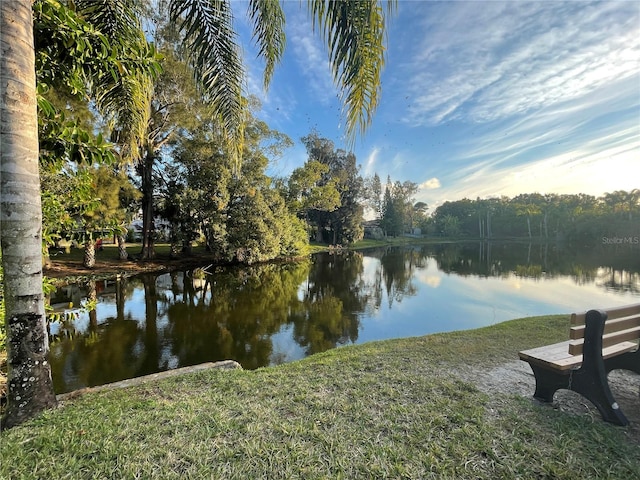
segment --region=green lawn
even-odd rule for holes
[[[70,248],[68,253],[51,251],[51,260],[59,262],[82,262],[84,257],[84,248],[81,246],[77,248]],[[103,249],[100,251],[96,251],[96,260],[115,261],[119,261],[119,257],[118,246],[113,243],[103,243]],[[169,257],[170,253],[170,245],[165,243],[159,243],[154,246],[157,255],[162,258]],[[141,245],[138,243],[126,243],[127,251],[131,257],[139,255],[141,250]],[[205,246],[193,246],[194,253],[200,254],[205,252]]]
[[[559,412],[505,390],[490,398],[458,373],[463,369],[486,368],[517,360],[517,350],[567,338],[567,316],[553,316],[507,322],[486,328],[338,348],[294,363],[251,371],[208,370],[129,388],[84,394],[26,424],[0,435],[0,479],[36,478],[51,479],[105,478],[336,479],[406,478],[471,479],[552,478],[557,479],[604,478],[621,479],[640,478],[640,448],[630,428],[616,427],[588,417]]]

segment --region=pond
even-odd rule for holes
[[[563,250],[553,245],[477,243],[388,247],[356,252],[321,253],[301,262],[238,268],[213,267],[191,271],[139,276],[61,287],[50,300],[63,317],[50,325],[51,361],[55,392],[60,393],[185,366],[226,359],[237,360],[245,369],[280,364],[343,345],[480,327],[519,317],[572,312],[597,307],[611,307],[640,301],[640,250],[629,245]],[[91,311],[74,309],[88,299],[94,299],[97,307]]]

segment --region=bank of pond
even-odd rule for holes
[[[308,260],[248,267],[212,267],[67,285],[59,288],[50,299],[57,313],[50,324],[51,362],[56,394],[180,367],[227,359],[237,360],[246,370],[279,364],[344,345],[481,327],[514,318],[569,312],[597,307],[612,307],[640,300],[640,249],[631,245],[605,245],[598,248],[564,250],[552,244],[484,243],[390,246],[358,251],[341,250],[313,254]]]

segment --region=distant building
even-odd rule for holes
[[[384,232],[380,226],[380,220],[371,220],[363,222],[364,234],[364,238],[368,238],[378,240],[384,238]]]

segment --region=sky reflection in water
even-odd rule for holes
[[[218,269],[210,276],[186,272],[140,277],[85,286],[71,286],[60,290],[51,303],[73,302],[75,306],[94,289],[99,301],[95,312],[78,314],[74,320],[51,325],[53,380],[57,393],[193,364],[232,358],[248,369],[287,362],[340,345],[476,328],[519,317],[570,312],[597,307],[611,307],[640,301],[640,256],[637,250],[607,248],[597,252],[562,251],[552,247],[520,245],[456,245],[387,248],[334,255],[318,254],[309,262],[285,265],[269,265],[243,269]]]

